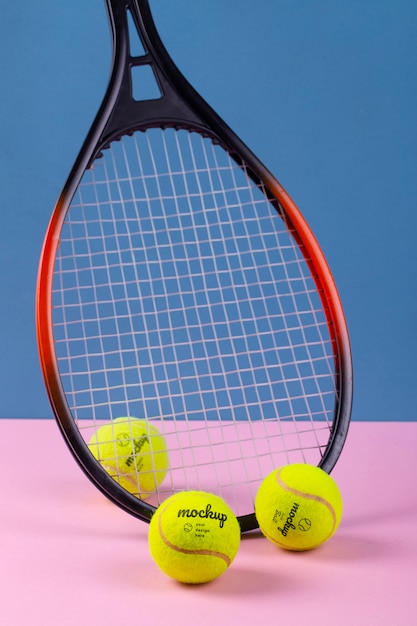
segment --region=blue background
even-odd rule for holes
[[[354,361],[355,389],[353,420],[417,420],[416,403],[417,298],[415,293],[417,262],[415,235],[417,227],[416,186],[417,160],[417,3],[413,0],[266,0],[164,0],[150,0],[155,19],[168,50],[187,78],[276,175],[305,215],[324,250],[341,294],[351,335]],[[51,417],[38,362],[34,316],[37,266],[46,227],[55,202],[103,96],[109,74],[111,47],[103,0],[84,0],[13,3],[0,0],[0,203],[0,285],[2,300],[0,315],[0,417]]]

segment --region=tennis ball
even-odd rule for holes
[[[156,511],[151,520],[149,530],[149,548],[154,561],[165,574],[183,583],[195,584],[208,582],[223,574],[233,561],[240,545],[240,526],[233,512],[220,496],[198,491],[185,491],[169,497]]]
[[[157,427],[145,420],[141,420],[130,417],[121,417],[99,428],[90,440],[88,446],[93,455],[113,478],[125,489],[138,497],[143,498],[155,491],[166,475],[168,464],[168,458],[165,441]]]
[[[255,512],[261,531],[270,541],[283,548],[298,551],[313,549],[328,540],[336,531],[341,520],[343,506],[340,491],[335,481],[320,468],[306,464],[291,464],[275,470],[264,479],[258,490],[255,501]]]

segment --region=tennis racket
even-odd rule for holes
[[[113,502],[144,521],[149,521],[157,506],[169,496],[183,490],[204,490],[222,496],[237,514],[243,532],[257,528],[253,502],[261,479],[279,465],[296,462],[314,463],[330,473],[340,454],[347,434],[352,402],[352,366],[347,326],[335,284],[321,249],[302,215],[276,179],[190,85],[171,60],[158,35],[147,0],[106,0],[113,42],[113,66],[105,97],[56,205],[44,240],[37,285],[37,328],[40,357],[46,387],[56,419],[72,453],[89,478]],[[165,441],[169,463],[167,475],[146,499],[126,488],[96,459],[87,443],[99,427],[125,416],[138,418],[158,429]]]

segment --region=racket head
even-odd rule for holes
[[[331,472],[347,436],[352,400],[352,368],[348,333],[338,293],[324,257],[306,221],[278,182],[187,83],[165,52],[153,25],[147,2],[108,0],[115,52],[113,69],[106,97],[55,208],[44,243],[38,278],[37,323],[39,349],[44,378],[55,416],[72,453],[92,481],[109,499],[140,519],[149,521],[156,507],[171,494],[187,488],[217,492],[234,508],[243,532],[257,527],[252,505],[261,478],[278,466],[291,462],[310,462]],[[96,460],[87,446],[90,437],[100,425],[126,415],[147,419],[159,428],[166,439],[170,461],[168,476],[148,500],[140,499],[119,485]],[[131,70],[133,64],[150,66],[161,89],[161,97],[153,101],[132,101]],[[134,59],[129,53],[128,16],[134,20],[146,53]]]

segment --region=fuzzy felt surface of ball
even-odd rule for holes
[[[145,498],[155,491],[162,482],[167,472],[168,466],[168,457],[165,440],[158,428],[148,421],[129,417],[120,417],[98,428],[90,440],[88,446],[93,455],[110,475],[124,488],[131,493],[141,498]]]
[[[200,491],[184,491],[170,497],[160,505],[151,520],[149,530],[149,548],[154,561],[163,572],[172,578],[183,583],[194,584],[206,583],[218,577],[226,571],[233,561],[239,549],[241,533],[238,521],[230,507],[218,496]]]
[[[311,465],[299,463],[285,466],[276,469],[263,480],[258,490],[255,501],[255,512],[259,526],[263,534],[273,543],[285,549],[297,551],[309,550],[317,547],[325,542],[334,535],[341,521],[343,506],[341,494],[338,486],[332,477],[319,468]]]

